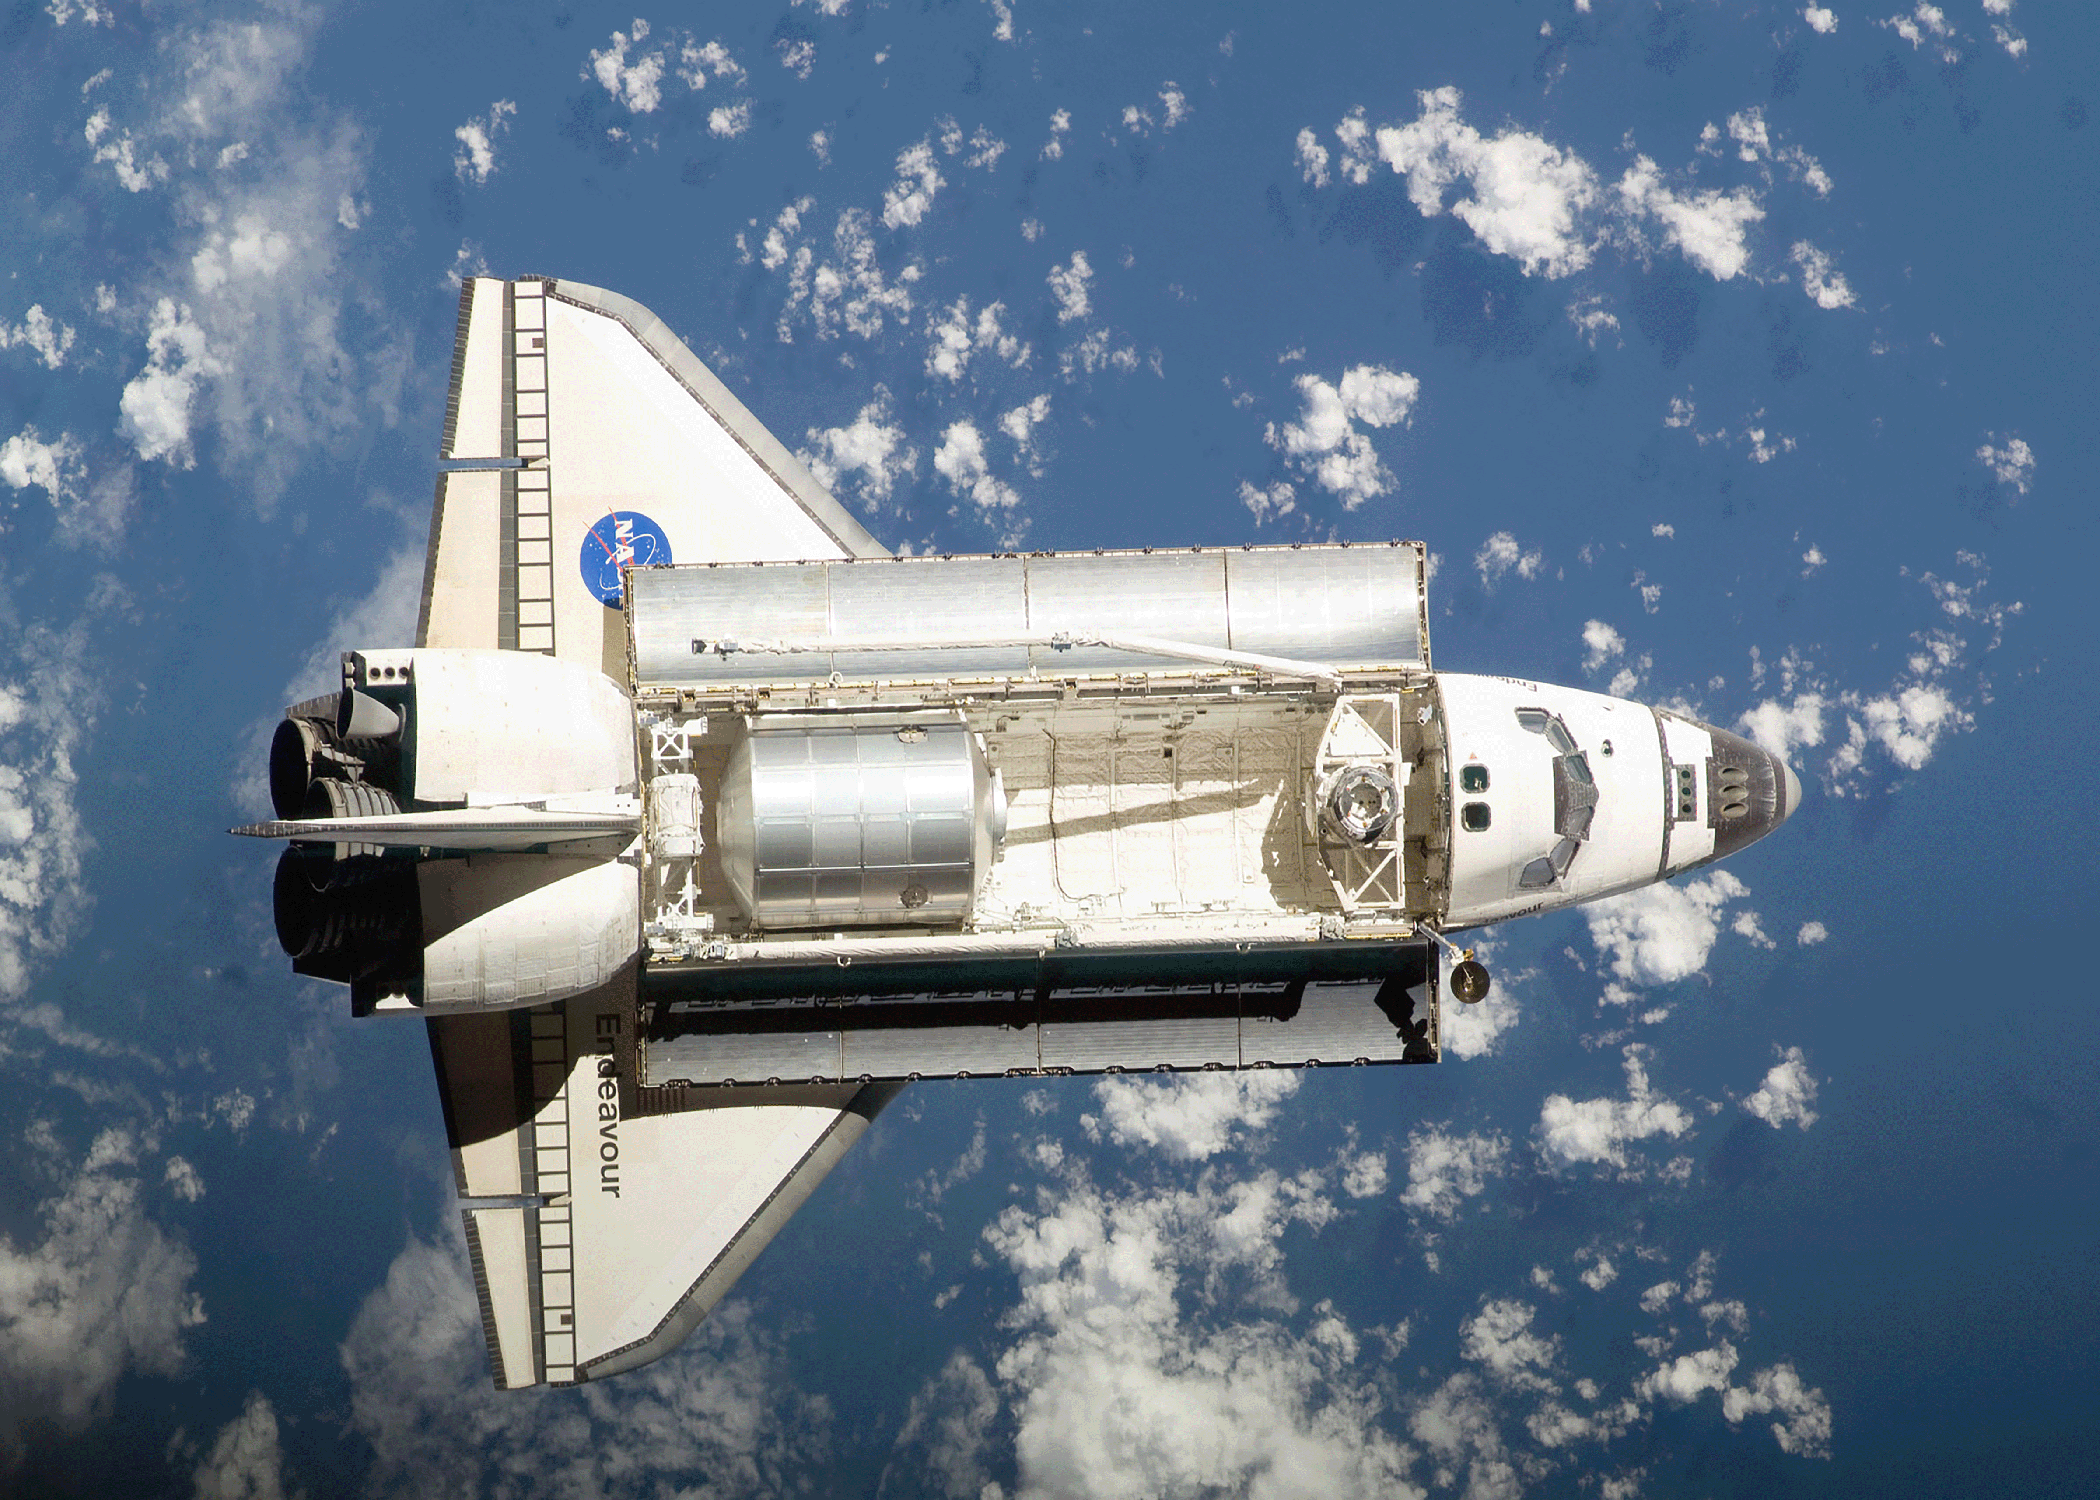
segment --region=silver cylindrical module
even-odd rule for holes
[[[651,852],[657,859],[692,859],[700,853],[699,819],[700,803],[698,777],[688,773],[666,773],[654,777],[650,784],[649,830]]]
[[[978,738],[957,715],[921,714],[845,720],[835,715],[752,716],[731,754],[716,806],[716,839],[725,878],[754,927],[761,929],[951,925],[970,918],[977,893],[990,871],[1005,818],[1004,798]]]

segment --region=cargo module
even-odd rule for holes
[[[417,648],[345,652],[340,690],[289,708],[270,752],[276,820],[238,831],[287,840],[273,893],[279,936],[297,972],[348,984],[355,1013],[420,1015],[428,1025],[494,1377],[505,1388],[615,1375],[675,1349],[890,1098],[911,1079],[1435,1062],[1443,997],[1480,1000],[1487,973],[1446,934],[1636,888],[1736,851],[1785,820],[1800,796],[1787,766],[1732,734],[1672,713],[1578,690],[1431,669],[1424,550],[1418,542],[891,558],[646,308],[575,282],[480,280],[465,286]]]

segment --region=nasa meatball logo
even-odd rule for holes
[[[671,548],[662,526],[639,512],[615,511],[607,514],[587,530],[582,545],[579,565],[584,584],[607,607],[620,607],[623,595],[622,571],[625,567],[669,564],[673,560]]]

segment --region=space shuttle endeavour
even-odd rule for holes
[[[1433,671],[1420,543],[891,557],[653,314],[621,296],[567,281],[475,279],[464,285],[416,648],[346,651],[339,690],[290,707],[269,753],[275,820],[237,831],[288,841],[275,876],[276,930],[296,972],[348,984],[355,1013],[420,1016],[427,1023],[495,1383],[508,1388],[601,1379],[677,1347],[895,1094],[914,1079],[1436,1062],[1441,998],[1481,999],[1488,976],[1447,934],[1637,888],[1731,854],[1783,822],[1801,794],[1785,764],[1734,735],[1675,713],[1571,688]]]

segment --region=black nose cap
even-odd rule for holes
[[[1800,781],[1784,761],[1739,736],[1708,725],[1715,750],[1707,765],[1707,820],[1715,835],[1714,859],[1725,857],[1765,836],[1789,817],[1800,799]]]

